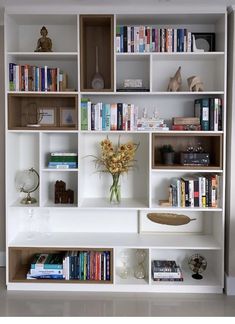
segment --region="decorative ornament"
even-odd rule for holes
[[[100,90],[104,88],[104,80],[103,76],[99,73],[99,61],[98,50],[98,46],[96,46],[96,72],[93,77],[92,80],[91,84],[93,89]]]
[[[145,270],[144,263],[146,256],[146,251],[143,249],[140,249],[136,250],[137,265],[134,273],[134,274],[137,279],[144,279],[146,274],[145,275]]]
[[[40,33],[42,36],[42,37],[38,39],[37,46],[35,50],[35,52],[52,52],[52,42],[50,38],[48,37],[47,36],[48,32],[46,27],[44,26],[43,26],[40,31]]]
[[[185,215],[170,213],[148,213],[147,215],[148,219],[149,219],[153,222],[165,225],[171,225],[176,226],[188,224],[190,222],[197,219],[194,218],[192,219]]]
[[[189,91],[196,92],[202,91],[204,90],[203,86],[203,82],[199,79],[201,78],[197,76],[192,76],[187,79],[187,80],[189,88]]]
[[[172,92],[174,92],[179,91],[182,84],[181,71],[181,66],[180,66],[173,77],[171,77],[169,82],[168,85],[167,91]]]
[[[189,267],[189,268],[195,273],[191,276],[195,279],[199,280],[203,278],[203,277],[200,273],[204,272],[206,270],[207,266],[207,262],[205,258],[205,257],[202,256],[198,254],[193,254],[189,259],[188,263]]]

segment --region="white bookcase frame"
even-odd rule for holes
[[[7,264],[6,279],[8,290],[53,290],[143,292],[171,292],[222,293],[224,285],[224,230],[226,114],[227,15],[227,14],[225,9],[219,9],[190,12],[181,10],[175,13],[161,12],[154,14],[124,14],[114,11],[114,32],[117,24],[140,25],[156,25],[160,28],[169,25],[175,28],[182,26],[196,32],[216,32],[216,52],[200,53],[114,53],[114,92],[81,92],[79,80],[80,71],[79,22],[80,12],[63,14],[32,12],[22,14],[9,10],[5,14],[5,51],[6,153],[6,228]],[[101,132],[90,131],[8,130],[8,97],[11,93],[8,87],[8,67],[10,62],[56,66],[67,70],[70,82],[69,87],[78,89],[69,93],[77,95],[79,104],[82,97],[88,97],[95,101],[111,102],[126,101],[136,104],[141,108],[147,107],[150,116],[156,108],[167,119],[173,117],[176,110],[179,115],[188,116],[192,115],[194,98],[220,96],[223,101],[223,131],[211,133],[223,135],[223,166],[217,170],[200,168],[196,171],[182,168],[165,170],[152,168],[152,132],[131,131]],[[19,281],[10,280],[9,274],[11,265],[9,261],[10,249],[47,248],[53,249],[96,248],[113,248],[113,282],[109,284],[97,284]],[[111,206],[107,200],[109,187],[108,176],[96,174],[94,164],[85,156],[94,154],[100,140],[108,136],[115,141],[121,135],[121,140],[132,139],[141,144],[137,153],[138,169],[122,177],[122,203],[118,206]],[[222,178],[219,208],[168,208],[158,206],[157,199],[166,197],[166,190],[160,185],[173,177],[204,172],[211,173],[217,172]],[[19,194],[15,189],[14,178],[17,171],[33,166],[38,170],[40,175],[40,186],[35,195],[38,201],[37,205],[29,207],[19,204]],[[153,282],[151,278],[151,261],[156,258],[166,258],[175,259],[183,267],[184,282]],[[189,216],[197,216],[199,221],[195,226],[192,222],[188,228],[177,229],[152,223],[145,217],[149,211],[184,213]],[[78,151],[78,170],[47,170],[45,159],[47,153],[60,147]],[[52,183],[59,177],[66,181],[75,192],[75,203],[71,206],[65,205],[61,206],[53,204]],[[201,281],[193,280],[186,259],[195,253],[201,253],[207,258],[208,266]],[[143,78],[145,85],[150,87],[150,92],[142,93],[121,93],[116,91],[121,81],[128,76]],[[47,26],[53,45],[53,53],[35,53],[36,42],[42,25]],[[146,278],[142,280],[135,279],[133,272],[136,263],[134,251],[141,248],[146,250]],[[182,66],[183,92],[171,93],[165,91],[170,76],[174,74],[178,66]],[[205,83],[205,91],[198,93],[187,91],[186,78],[197,73]],[[128,279],[121,279],[119,275],[120,265],[119,253],[124,249],[130,254],[130,275]],[[80,121],[80,103],[78,109],[78,121]],[[169,131],[168,134],[177,134],[177,131]],[[192,134],[202,134],[201,130]],[[113,41],[115,50],[115,34]],[[42,92],[42,96],[48,95]]]

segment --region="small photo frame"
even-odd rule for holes
[[[196,49],[199,50],[204,50],[204,52],[214,52],[215,50],[215,33],[192,33],[192,37],[193,35],[195,37],[195,41]],[[194,48],[193,51],[195,51]]]
[[[38,110],[39,125],[42,126],[56,126],[56,108],[52,107],[40,107]]]
[[[75,127],[76,125],[76,110],[73,108],[69,108],[63,107],[61,108],[60,109],[60,126],[65,127]]]

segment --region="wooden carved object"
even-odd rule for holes
[[[74,191],[70,189],[66,190],[66,186],[65,182],[61,181],[62,180],[58,181],[58,179],[55,184],[55,193],[54,200],[55,204],[60,204],[58,203],[65,204],[73,204],[74,202]]]
[[[176,226],[188,224],[190,221],[197,220],[195,219],[196,218],[192,219],[185,215],[176,214],[172,213],[148,213],[147,215],[148,219],[149,219],[153,222],[161,224],[168,225]]]
[[[169,82],[168,85],[167,91],[172,92],[174,92],[179,91],[182,83],[181,72],[181,66],[180,66],[173,77],[171,77]]]
[[[189,88],[189,91],[195,92],[202,91],[204,90],[203,86],[203,82],[201,82],[200,78],[197,76],[192,76],[187,79],[187,80]]]

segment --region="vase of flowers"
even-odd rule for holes
[[[112,203],[120,203],[121,199],[121,191],[120,178],[121,174],[126,173],[135,166],[136,159],[134,161],[135,154],[139,144],[134,143],[130,141],[124,144],[120,144],[120,137],[116,146],[112,143],[108,137],[100,142],[101,154],[99,157],[95,157],[95,161],[96,165],[100,172],[110,173],[112,177],[112,184],[110,187],[109,201]]]

